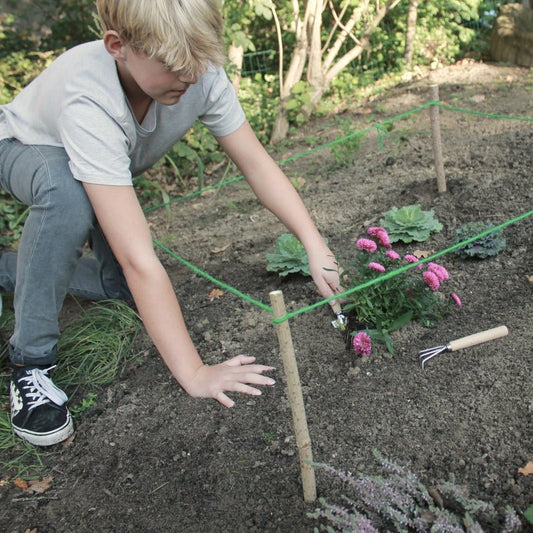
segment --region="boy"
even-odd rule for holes
[[[31,208],[17,253],[0,256],[0,289],[14,291],[15,329],[10,341],[12,426],[15,433],[33,444],[47,446],[62,441],[74,431],[65,393],[54,385],[48,373],[55,364],[59,314],[66,292],[94,299],[133,298],[147,331],[173,376],[190,396],[212,398],[229,408],[235,403],[225,394],[230,391],[259,396],[258,386],[275,384],[265,373],[272,368],[254,363],[255,357],[240,355],[218,365],[204,366],[188,334],[178,302],[169,279],[154,252],[149,228],[132,186],[132,178],[154,164],[183,136],[197,118],[203,121],[240,170],[260,201],[301,241],[307,251],[312,275],[321,295],[328,298],[340,288],[334,257],[316,228],[296,191],[254,136],[223,69],[222,21],[214,0],[96,0],[104,32],[102,40],[83,44],[63,54],[0,112],[0,185]],[[96,258],[81,257],[84,243],[88,242]]]

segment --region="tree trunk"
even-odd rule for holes
[[[241,74],[243,63],[244,50],[242,46],[235,45],[233,42],[229,47],[228,56],[230,63],[236,67],[236,73],[232,80],[232,84],[237,94],[239,91],[241,78]]]
[[[298,2],[295,0],[292,3],[293,7],[296,41],[295,48],[292,55],[288,71],[285,76],[284,80],[280,80],[280,103],[273,127],[270,139],[271,144],[275,144],[285,139],[288,133],[289,125],[287,107],[287,103],[290,98],[292,88],[297,82],[301,80],[307,58],[308,41],[307,26],[307,21],[309,17],[309,10],[307,6],[303,20],[300,16]],[[280,59],[282,56],[282,50],[280,50]]]
[[[410,0],[407,18],[407,24],[405,42],[404,58],[405,64],[408,69],[412,69],[412,64],[414,48],[414,41],[416,33],[417,12],[418,6],[418,0]]]
[[[312,88],[310,95],[311,104],[301,111],[309,116],[316,107],[334,78],[366,49],[370,46],[370,38],[388,12],[398,5],[401,0],[387,0],[383,3],[376,0],[374,13],[365,21],[371,11],[371,0],[363,0],[349,13],[347,22],[343,24],[342,19],[347,10],[344,7],[340,16],[334,12],[335,24],[333,32],[339,29],[340,33],[334,40],[332,46],[326,49],[333,36],[332,32],[323,48],[321,43],[322,14],[327,2],[326,0],[307,0],[305,15],[301,19],[297,0],[292,0],[296,32],[296,46],[291,59],[291,64],[280,90],[281,102],[270,139],[273,144],[286,138],[289,127],[286,107],[291,95],[291,89],[302,77],[306,59],[309,58],[307,78]],[[343,44],[348,37],[354,41],[354,47],[337,59]],[[353,33],[356,28],[360,29],[358,38]],[[329,2],[330,7],[333,11],[333,2]]]

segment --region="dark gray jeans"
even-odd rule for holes
[[[57,342],[59,337],[58,316],[67,293],[95,300],[110,299],[132,299],[122,272],[95,219],[94,213],[82,184],[73,177],[68,165],[69,159],[64,149],[58,147],[25,145],[14,139],[0,140],[0,186],[16,198],[30,207],[18,248],[18,253],[3,253],[0,257],[0,289],[14,292],[15,328],[10,341],[10,355],[12,363],[43,365],[55,363]],[[94,257],[82,257],[84,245],[88,242]]]

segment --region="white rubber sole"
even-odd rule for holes
[[[61,427],[47,433],[37,433],[19,428],[13,426],[13,431],[16,435],[30,443],[37,446],[50,446],[61,442],[68,438],[74,431],[74,425],[71,417],[69,413],[66,423]]]

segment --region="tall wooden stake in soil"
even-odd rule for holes
[[[311,442],[308,429],[300,380],[288,320],[280,323],[276,323],[275,327],[278,338],[287,384],[289,400],[291,407],[296,440],[299,454],[304,500],[308,502],[316,501],[316,489],[315,474],[312,465],[313,460]],[[286,310],[282,291],[270,291],[270,298],[275,318],[280,318],[286,315]]]
[[[447,189],[443,163],[442,147],[439,111],[440,113],[440,108],[435,105],[431,105],[429,109],[432,132],[433,149],[437,179],[438,192],[446,192]],[[439,101],[439,90],[438,85],[430,85],[431,95],[431,101]]]

